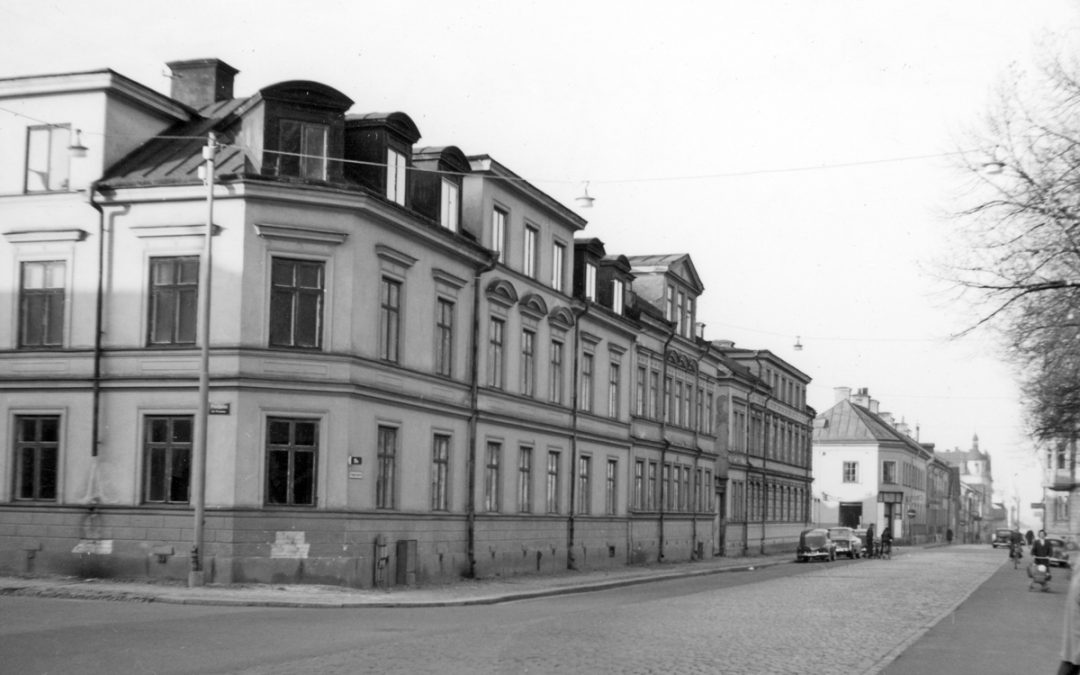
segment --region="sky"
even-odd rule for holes
[[[583,235],[602,239],[609,254],[690,253],[706,288],[697,310],[708,337],[775,352],[811,377],[808,402],[820,412],[834,405],[835,387],[868,388],[882,409],[918,428],[918,439],[942,449],[970,449],[974,434],[992,458],[998,498],[1024,506],[1042,499],[1038,462],[1025,431],[1014,371],[1000,359],[997,338],[985,330],[951,341],[976,319],[970,308],[956,303],[940,268],[955,256],[954,219],[962,177],[950,153],[963,149],[964,131],[978,123],[1007,67],[1025,68],[1049,43],[1075,50],[1080,37],[1080,9],[1068,0],[740,1],[565,1],[403,0],[215,1],[11,0],[1,5],[0,77],[109,68],[167,94],[166,61],[216,57],[237,68],[236,95],[248,95],[274,82],[308,78],[337,88],[356,102],[353,112],[404,111],[418,124],[422,145],[456,145],[467,154],[488,154],[570,207],[586,187],[594,200]]]

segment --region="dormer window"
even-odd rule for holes
[[[68,189],[70,161],[68,147],[70,143],[70,128],[66,125],[46,125],[28,127],[27,143],[25,192],[63,191]]]
[[[327,180],[327,167],[328,125],[289,119],[282,119],[279,123],[278,153],[276,163],[276,175],[294,177],[310,180]]]
[[[585,264],[585,299],[591,301],[595,301],[597,296],[597,269],[596,265],[590,262]]]
[[[440,224],[451,231],[457,232],[459,224],[460,200],[460,189],[457,183],[446,178],[441,178],[441,191]]]
[[[387,153],[386,194],[387,199],[401,205],[405,205],[407,160],[405,155],[393,149],[388,149]]]
[[[613,312],[620,315],[623,313],[624,307],[625,286],[623,281],[619,279],[613,279],[612,284],[612,304],[611,308]]]

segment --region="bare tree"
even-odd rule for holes
[[[1053,58],[1033,76],[1013,73],[978,131],[973,133],[962,158],[974,182],[960,217],[965,245],[951,263],[952,277],[977,308],[977,318],[969,330],[986,325],[1001,331],[1009,358],[1017,367],[1027,406],[1028,420],[1035,436],[1042,439],[1072,437],[1080,427],[1080,62]]]

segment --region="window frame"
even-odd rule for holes
[[[309,350],[322,350],[327,290],[327,261],[274,255],[271,257],[269,285],[270,289],[269,324],[269,346],[273,348]],[[312,331],[314,338],[314,344],[297,344],[297,336],[300,310],[305,309],[300,306],[314,297],[315,310],[307,309],[306,312],[312,314],[315,320],[315,325]],[[310,266],[318,269],[318,287],[296,285],[297,269],[304,266]],[[279,264],[288,264],[293,266],[293,285],[280,285],[276,283],[277,276],[275,272]],[[281,334],[275,339],[275,317],[281,316],[284,311],[289,318],[288,341],[281,341]],[[284,294],[288,294],[288,307],[286,311],[280,303],[285,302],[282,298]]]
[[[533,225],[526,223],[524,235],[523,258],[523,273],[530,278],[537,279],[539,268],[539,248],[540,232],[538,228]]]
[[[552,248],[552,270],[551,285],[552,289],[558,292],[563,292],[564,286],[567,244],[559,241],[554,241]]]
[[[452,232],[457,232],[460,226],[461,186],[455,181],[443,176],[440,182],[440,225]]]
[[[23,194],[32,194],[71,191],[71,157],[68,148],[71,144],[71,125],[67,123],[55,124],[31,125],[26,128],[26,139],[23,178]],[[32,158],[34,151],[34,136],[42,131],[46,133],[44,156],[46,166],[43,171],[31,168]],[[32,188],[31,174],[37,175],[39,179],[43,176],[41,188]],[[59,183],[54,182],[54,173],[59,177]],[[58,131],[65,131],[66,137],[62,138]],[[58,167],[63,166],[62,170],[54,169],[54,163]]]
[[[18,265],[19,273],[17,347],[24,350],[59,349],[64,348],[68,306],[68,260],[62,258],[43,260],[21,260]],[[40,276],[42,280],[42,288],[27,288],[27,280],[30,275],[29,269],[41,267]],[[35,326],[42,337],[38,340],[31,340],[30,328]],[[46,285],[55,281],[58,274],[61,285]],[[40,302],[40,310],[35,308]]]
[[[275,176],[305,180],[328,181],[330,131],[330,125],[326,123],[289,117],[282,117],[277,120],[277,134],[274,167]],[[286,125],[296,125],[298,133],[298,148],[285,150]],[[321,148],[312,148],[309,144],[311,140],[310,131],[321,132]],[[296,166],[291,166],[294,161]]]
[[[561,456],[561,451],[549,449],[547,455],[547,461],[545,481],[545,512],[548,514],[556,514],[560,513],[560,483],[559,479]]]
[[[454,328],[456,305],[456,301],[445,297],[437,297],[435,305],[436,314],[435,321],[435,358],[434,369],[436,374],[445,377],[453,377],[454,355]]]
[[[398,491],[397,487],[398,473],[397,461],[400,451],[399,429],[396,425],[384,424],[378,424],[376,431],[376,466],[375,489],[375,508],[379,510],[396,510],[398,506]]]
[[[191,500],[191,479],[196,421],[194,415],[147,414],[143,416],[143,459],[144,463],[142,499],[142,504],[189,504]],[[184,496],[180,500],[174,493],[176,476],[174,472],[177,467],[175,460],[177,454],[186,456],[187,475],[184,481]],[[166,441],[153,441],[153,425],[157,422],[163,422],[166,428]],[[187,441],[175,440],[177,422],[185,422],[189,425]],[[158,480],[156,473],[159,466],[164,473],[160,478],[162,499],[155,499],[153,486]],[[151,457],[159,448],[164,456],[163,460],[159,464]]]
[[[273,415],[266,418],[266,440],[265,444],[266,456],[266,471],[264,505],[274,507],[316,507],[318,500],[319,444],[321,435],[320,420],[315,418]],[[275,491],[272,455],[275,452],[285,452],[288,459],[284,484],[287,495],[285,501],[276,501],[271,498]],[[311,454],[309,484],[310,502],[297,501],[296,488],[302,478],[297,478],[296,457]],[[309,445],[299,444],[296,439],[296,431],[299,424],[311,425],[313,443]],[[271,424],[284,423],[289,427],[287,443],[274,443]]]
[[[404,282],[400,279],[382,273],[380,277],[379,294],[379,336],[378,347],[380,360],[392,363],[400,363],[401,353],[401,328]]]
[[[492,249],[496,251],[497,255],[497,259],[499,263],[506,264],[508,257],[508,231],[510,216],[510,212],[502,207],[495,205],[492,210]]]
[[[19,414],[14,416],[12,443],[13,452],[12,461],[12,500],[19,502],[44,502],[57,503],[60,498],[61,446],[64,431],[62,415],[49,413],[39,414]],[[54,428],[55,440],[47,440],[43,432],[44,422],[51,422]],[[24,423],[34,423],[33,438],[23,438]],[[43,479],[44,475],[51,475],[51,488],[48,481]],[[31,467],[27,467],[28,457]]]
[[[449,463],[452,440],[452,435],[448,433],[434,432],[432,438],[432,470],[430,507],[432,511],[441,512],[449,511]]]
[[[159,347],[178,346],[189,347],[197,344],[198,320],[198,308],[201,255],[181,255],[179,256],[154,256],[149,259],[149,264],[147,328],[146,343],[148,347]],[[172,326],[168,338],[163,340],[158,331],[162,303],[167,302],[162,298],[168,298]],[[168,263],[172,267],[171,280],[167,283],[158,283],[157,269]],[[184,266],[193,264],[194,270],[194,281],[185,283]],[[190,325],[190,340],[186,335],[183,326]]]
[[[501,492],[500,488],[501,476],[501,463],[502,441],[488,440],[485,447],[484,484],[484,511],[488,513],[500,513]]]
[[[532,492],[531,488],[532,472],[532,463],[533,447],[528,445],[519,445],[518,478],[518,513],[532,513]]]
[[[499,389],[505,389],[505,342],[506,320],[500,317],[492,316],[489,321],[488,340],[488,386]]]
[[[550,402],[561,405],[564,401],[565,393],[565,341],[552,339],[550,343],[549,354],[549,398]]]
[[[532,398],[536,396],[536,359],[535,348],[537,337],[537,332],[530,328],[524,327],[521,332],[521,391],[522,395]]]
[[[408,158],[407,154],[393,147],[387,147],[386,177],[385,196],[387,200],[402,206],[406,206]]]
[[[591,455],[583,454],[578,457],[578,465],[576,478],[578,482],[577,489],[577,497],[576,514],[589,515],[591,512]]]

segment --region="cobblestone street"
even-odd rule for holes
[[[452,610],[462,612],[460,626],[439,633],[392,635],[359,649],[246,671],[263,674],[301,672],[343,673],[365,671],[426,673],[469,672],[742,673],[806,673],[821,672],[876,673],[1001,567],[1003,555],[984,546],[959,546],[947,548],[905,550],[891,560],[870,560],[848,565],[813,563],[799,567],[805,573],[758,583],[641,601],[628,597],[620,602],[592,594],[593,601],[559,599],[573,606],[558,614],[530,603]],[[490,621],[476,621],[475,611],[490,617]]]

